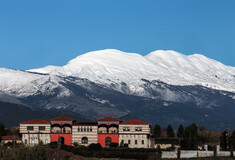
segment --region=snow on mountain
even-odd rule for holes
[[[63,96],[69,95],[70,91],[63,87],[63,86],[59,83],[63,81],[58,77],[53,75],[47,75],[32,73],[25,71],[24,71],[9,69],[0,68],[0,91],[4,92],[6,94],[18,97],[24,97],[36,95],[41,94],[48,95],[53,94],[53,90],[59,87],[61,89],[61,93],[59,94],[63,94]],[[62,95],[57,95],[60,96]]]
[[[53,75],[67,76],[71,76],[88,79],[97,83],[104,84],[118,83],[125,82],[131,90],[135,91],[142,90],[141,86],[144,82],[140,79],[155,80],[159,80],[172,85],[201,85],[215,89],[235,92],[235,67],[226,66],[219,62],[199,54],[189,55],[189,56],[170,50],[165,51],[161,50],[155,51],[145,56],[134,53],[126,53],[118,50],[110,49],[89,52],[78,57],[68,62],[68,64],[62,67],[52,66],[48,66],[43,68],[28,70],[32,72],[45,73]]]

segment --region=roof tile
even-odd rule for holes
[[[116,121],[120,122],[121,120],[110,116],[108,117],[103,118],[96,120],[99,121]]]
[[[50,119],[50,121],[72,121],[74,120],[70,118],[65,116],[62,116],[58,117]]]
[[[50,124],[48,121],[40,119],[34,119],[32,120],[26,121],[24,122],[19,123],[21,124]]]
[[[119,124],[133,124],[146,125],[150,125],[150,124],[140,120],[128,120],[130,121],[126,121]]]
[[[10,135],[6,136],[2,136],[2,140],[20,140],[21,138],[17,135]]]

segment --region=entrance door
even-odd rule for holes
[[[109,147],[109,146],[111,143],[112,139],[109,137],[108,136],[105,140],[105,146],[108,147]]]
[[[59,142],[62,144],[64,144],[64,137],[59,137],[58,139],[58,143]]]

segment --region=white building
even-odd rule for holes
[[[44,144],[50,143],[50,134],[51,124],[47,121],[39,119],[35,119],[31,120],[20,123],[20,132],[22,135],[22,142],[27,145],[36,145],[40,143],[41,142]]]
[[[138,120],[129,120],[131,121],[126,121],[119,124],[119,144],[129,144],[127,145],[131,148],[149,148],[153,147],[153,142],[151,139],[150,132],[151,134],[151,129],[152,125],[148,123]]]

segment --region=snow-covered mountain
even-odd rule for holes
[[[191,122],[195,122],[199,124],[218,129],[231,124],[235,129],[235,124],[233,124],[235,111],[235,68],[224,65],[217,61],[208,58],[202,55],[196,54],[187,56],[174,51],[156,51],[144,56],[133,53],[127,53],[120,51],[111,49],[90,52],[77,57],[64,66],[60,67],[56,66],[49,66],[42,68],[25,71],[10,69],[0,68],[0,101],[4,101],[23,104],[29,106],[45,109],[63,109],[85,115],[95,119],[108,115],[118,117],[130,115],[154,123],[159,123],[163,125],[172,124],[176,126],[181,123],[186,125]]]
[[[29,70],[29,71],[63,76],[71,76],[89,79],[94,82],[102,84],[121,83],[123,82],[129,85],[133,95],[142,90],[139,86],[144,83],[141,79],[154,80],[159,80],[168,84],[185,86],[186,85],[200,85],[216,89],[235,92],[235,67],[226,66],[219,62],[201,55],[197,54],[187,56],[174,51],[166,51],[160,50],[152,52],[145,56],[133,53],[126,53],[121,51],[110,49],[90,52],[80,56],[72,60],[66,65],[62,67],[53,66],[49,66],[42,68]]]

